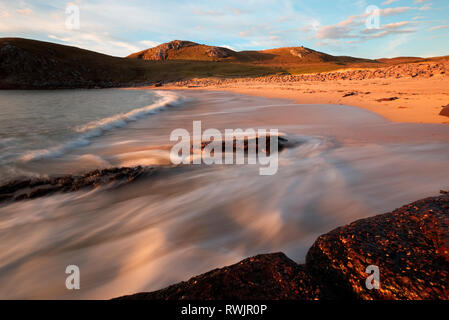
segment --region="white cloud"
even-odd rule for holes
[[[144,45],[149,48],[150,47],[155,47],[161,44],[160,43],[160,42],[153,41],[149,40],[143,40],[139,42],[139,43]]]
[[[436,30],[447,29],[449,28],[449,25],[438,25],[440,26],[435,26],[428,29],[428,31],[432,31]]]
[[[381,4],[384,5],[388,5],[393,3],[394,2],[400,1],[398,0],[386,0],[386,1]]]
[[[32,9],[28,8],[23,8],[25,9],[16,9],[16,11],[18,14],[25,15],[29,16],[30,15],[33,13]]]

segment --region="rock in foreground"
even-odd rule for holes
[[[322,299],[449,299],[449,194],[425,199],[405,206],[392,212],[361,220],[339,228],[319,237],[308,252],[305,265],[298,265],[281,253],[268,254],[246,259],[234,265],[215,270],[155,292],[137,294],[123,297],[118,299],[184,299],[189,300],[222,299],[244,300],[249,299],[299,299],[303,300]],[[380,289],[368,290],[364,284],[368,275],[365,271],[368,265],[375,265],[379,267],[380,275]]]

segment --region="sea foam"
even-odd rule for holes
[[[20,160],[26,162],[49,158],[58,157],[70,150],[78,147],[82,147],[90,144],[90,139],[96,137],[101,136],[104,132],[125,126],[131,122],[136,121],[149,115],[154,114],[163,109],[169,106],[175,106],[180,104],[183,100],[183,98],[175,93],[162,91],[153,91],[159,96],[160,100],[150,105],[135,109],[125,113],[121,113],[108,117],[93,121],[81,126],[79,126],[74,129],[79,135],[74,139],[54,147],[46,149],[35,150],[28,152],[21,157]]]

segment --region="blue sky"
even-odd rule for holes
[[[126,1],[100,0],[75,0],[71,2],[54,0],[26,1],[0,0],[0,37],[23,37],[76,46],[118,56],[123,56],[174,39],[188,40],[211,45],[226,46],[236,50],[256,50],[288,46],[304,46],[331,54],[356,56],[370,58],[401,56],[428,56],[449,55],[449,0],[258,0],[194,1],[172,0],[149,1],[131,0]],[[66,8],[79,8],[79,28],[66,27],[68,19],[74,18],[75,12]],[[379,15],[379,25],[375,24],[373,13]],[[366,13],[369,6],[377,6],[376,10]]]

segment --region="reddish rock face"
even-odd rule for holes
[[[321,282],[331,285],[333,290],[351,294],[357,299],[449,299],[449,199],[448,195],[425,199],[408,205],[389,213],[357,221],[348,225],[334,230],[318,238],[307,254],[306,265],[311,277],[319,278]],[[365,285],[366,275],[365,270],[368,265],[375,265],[379,267],[380,275],[380,290],[367,290]]]
[[[298,265],[281,253],[262,255],[246,259],[234,265],[215,270],[155,292],[143,293],[123,297],[119,299],[237,299],[368,299],[449,299],[449,193],[438,197],[425,199],[408,205],[389,213],[357,221],[346,226],[338,228],[318,238],[308,253],[305,265]],[[365,282],[368,275],[365,271],[368,265],[376,265],[380,272],[380,288],[370,290],[366,288]]]

